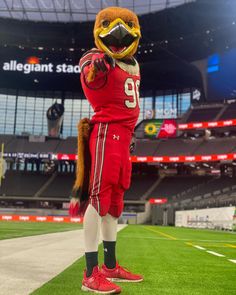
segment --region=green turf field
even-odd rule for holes
[[[122,287],[122,294],[132,295],[133,294],[148,295],[152,294],[171,295],[232,295],[236,294],[236,263],[230,262],[229,259],[236,260],[236,234],[203,230],[199,230],[165,227],[143,226],[129,226],[121,231],[118,236],[118,257],[120,264],[136,272],[143,274],[145,278],[144,282],[136,284],[130,284],[126,283],[120,284]],[[76,262],[62,273],[31,294],[36,295],[72,295],[85,294],[80,291],[82,276],[82,272],[84,268],[84,257]],[[212,251],[216,254],[225,255],[220,257],[209,253],[206,251]],[[100,260],[102,263],[102,254],[100,254]],[[200,246],[202,249],[193,246]]]
[[[38,235],[42,234],[58,232],[72,230],[80,229],[83,225],[72,223],[56,223],[24,222],[23,222],[1,221],[0,222],[0,240],[5,239],[20,237]]]

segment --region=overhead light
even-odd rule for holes
[[[206,34],[210,34],[210,30],[206,30]]]
[[[43,47],[38,47],[38,50],[43,50],[45,48]]]
[[[168,40],[165,40],[165,43],[168,44]]]
[[[74,48],[69,48],[69,51],[74,51]]]

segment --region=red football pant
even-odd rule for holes
[[[96,209],[100,216],[104,216],[108,213],[114,217],[118,218],[121,214],[123,210],[123,200],[124,192],[130,187],[131,169],[131,163],[129,159],[129,147],[132,135],[128,129],[117,124],[107,123],[98,123],[94,125],[90,138],[90,145],[91,161],[92,167],[90,181],[90,204]]]

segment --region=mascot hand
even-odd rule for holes
[[[99,72],[103,73],[107,73],[110,69],[110,68],[115,66],[115,63],[113,59],[107,55],[103,53],[99,53],[101,54],[95,54],[93,55],[91,64],[93,65],[97,73]]]
[[[75,198],[72,197],[70,202],[69,211],[69,215],[72,217],[74,217],[78,215],[79,209],[79,200]]]

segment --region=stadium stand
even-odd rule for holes
[[[55,150],[58,144],[59,144],[59,140],[54,138],[45,138],[45,140],[40,142],[33,142],[29,140],[29,136],[11,136],[1,135],[0,139],[0,143],[1,142],[5,144],[5,152],[10,153],[49,153]]]
[[[174,176],[170,177],[164,177],[160,183],[152,193],[151,196],[153,198],[166,198],[170,200],[175,196],[184,192],[197,186],[201,184],[205,184],[208,179],[208,177],[192,176]]]
[[[142,197],[153,184],[157,181],[158,177],[157,175],[139,174],[133,174],[132,177],[131,182],[131,186],[129,190],[127,192],[126,190],[125,197],[124,195],[125,200],[140,200]]]
[[[60,140],[60,141],[55,150],[55,152],[60,153],[74,154],[77,153],[77,138],[75,137],[67,137],[67,138],[63,140],[64,139]]]
[[[155,155],[156,150],[159,149],[160,142],[159,141],[141,140],[137,140],[136,144],[136,148],[135,149],[134,154],[140,156]]]
[[[194,140],[194,141],[190,139],[189,140],[181,139],[176,139],[160,140],[154,155],[157,156],[170,155],[168,156],[185,155],[192,155],[198,147],[203,141],[202,139],[198,140]]]
[[[193,122],[212,121],[214,121],[214,120],[222,108],[222,106],[217,106],[205,105],[205,106],[193,108],[188,117],[186,121],[186,123]]]
[[[49,176],[48,175],[44,175],[36,172],[28,172],[10,171],[8,170],[5,176],[5,178],[0,189],[0,196],[23,196],[32,197],[45,183],[49,178]]]
[[[219,119],[220,120],[235,119],[236,117],[236,103],[230,103],[232,104],[228,104],[225,110],[222,114]]]
[[[74,175],[65,173],[60,173],[62,174],[58,174],[55,178],[42,194],[41,196],[45,198],[46,199],[47,197],[60,198],[67,198],[69,197],[73,186],[74,180]]]

